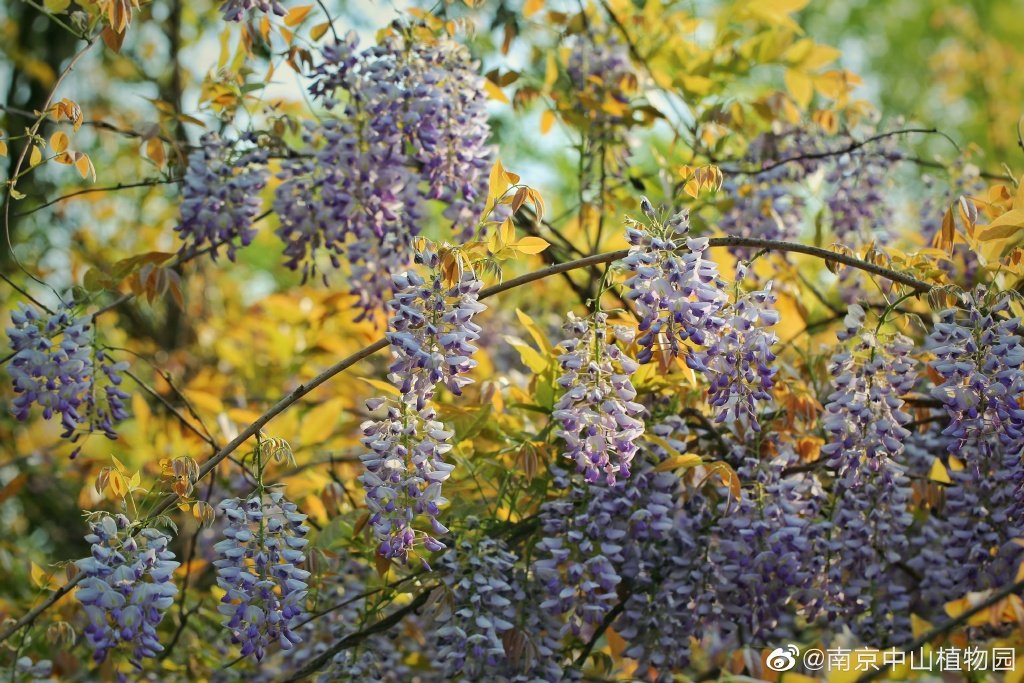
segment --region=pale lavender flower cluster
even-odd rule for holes
[[[430,402],[439,383],[460,396],[462,388],[472,380],[465,375],[477,364],[471,357],[476,349],[473,345],[481,329],[471,319],[485,308],[478,300],[481,283],[471,268],[461,271],[455,284],[445,284],[439,256],[431,247],[418,252],[416,260],[430,270],[427,280],[411,270],[394,276],[395,299],[388,303],[392,314],[387,335],[395,356],[388,377],[401,393],[401,399],[374,399],[366,403],[371,412],[381,411],[382,417],[362,423],[362,443],[369,451],[360,457],[367,471],[360,477],[371,514],[370,522],[380,543],[379,552],[384,556],[405,562],[419,535],[429,553],[446,547],[435,537],[448,531],[437,518],[440,506],[448,502],[441,494],[442,485],[454,467],[444,461],[444,454],[453,448],[449,441],[453,433],[444,428]],[[428,518],[432,532],[417,532],[412,525],[420,514]]]
[[[707,340],[707,346],[688,355],[687,362],[690,367],[701,372],[708,380],[708,401],[714,410],[716,422],[742,421],[755,431],[760,431],[756,409],[757,401],[770,401],[776,370],[773,364],[776,358],[772,348],[779,340],[769,328],[779,323],[779,314],[773,307],[776,300],[769,281],[762,289],[742,294],[720,314],[724,323],[717,335]],[[742,268],[736,278],[743,279]]]
[[[177,588],[171,577],[179,564],[167,548],[170,537],[154,529],[144,528],[134,536],[129,533],[129,520],[121,514],[114,516],[104,516],[91,525],[91,531],[84,539],[92,545],[91,557],[79,560],[75,563],[84,576],[74,596],[84,607],[89,622],[83,632],[87,642],[94,651],[94,660],[101,663],[111,650],[123,644],[131,647],[130,659],[140,669],[142,658],[155,657],[163,650],[156,631],[167,609],[173,604]]]
[[[851,305],[839,336],[841,342],[852,340],[852,348],[844,347],[832,357],[829,367],[833,389],[826,404],[823,423],[830,440],[822,449],[822,453],[847,485],[856,485],[863,473],[881,470],[883,465],[901,452],[903,440],[910,434],[905,427],[912,417],[903,410],[904,402],[901,397],[912,389],[916,381],[916,363],[912,357],[913,341],[900,333],[887,340],[871,330],[864,329],[865,311],[858,305]]]
[[[908,532],[913,522],[910,481],[901,465],[886,457],[878,460],[865,470],[857,481],[838,480],[834,492],[835,502],[831,517],[831,532],[828,545],[829,562],[826,580],[826,613],[828,624],[845,624],[865,644],[876,648],[905,644],[911,637],[911,592],[907,584],[908,577],[901,567],[911,556]]]
[[[728,495],[723,496],[711,533],[714,539],[708,554],[708,563],[716,568],[710,580],[714,596],[713,612],[719,638],[730,639],[739,646],[748,643],[771,643],[793,640],[797,635],[799,618],[812,620],[822,602],[816,587],[824,568],[827,524],[821,520],[823,492],[815,477],[805,473],[783,476],[784,467],[798,463],[796,454],[778,444],[782,455],[770,461],[759,459],[741,445],[735,449],[743,456],[743,465],[737,469],[738,476],[747,483],[738,499]]]
[[[301,269],[305,277],[316,273],[318,253],[325,252],[336,269],[344,259],[352,266],[351,287],[360,307],[368,315],[386,299],[392,285],[389,274],[405,268],[412,256],[414,237],[420,233],[431,199],[446,203],[444,214],[462,240],[474,235],[486,201],[491,154],[484,85],[465,49],[447,40],[432,44],[408,43],[398,37],[389,37],[380,45],[357,51],[357,39],[350,34],[343,42],[323,48],[324,61],[314,69],[312,93],[331,109],[342,101],[342,119],[326,119],[322,125],[309,124],[303,138],[313,150],[311,157],[285,162],[273,205],[282,222],[277,232],[286,245],[287,266]]]
[[[373,603],[368,597],[373,595],[370,580],[373,569],[364,562],[346,558],[338,571],[339,581],[335,589],[318,596],[322,603],[336,608],[306,625],[305,629],[315,629],[320,637],[288,652],[289,659],[300,667],[339,639],[340,635],[358,632],[373,610]],[[403,660],[418,649],[417,645],[403,634],[383,632],[371,634],[354,647],[344,649],[335,655],[326,669],[317,679],[318,683],[361,683],[365,681],[384,683],[403,683],[414,679],[413,669]]]
[[[968,591],[1000,587],[1013,579],[1023,549],[1012,540],[1024,532],[1024,512],[1020,489],[1024,474],[1020,454],[1024,446],[1024,413],[1018,401],[1024,390],[1024,348],[1020,317],[1008,317],[1011,298],[1008,294],[989,295],[982,287],[961,295],[962,307],[943,310],[927,340],[927,348],[936,356],[929,366],[943,380],[931,392],[942,404],[950,420],[941,433],[948,453],[959,460],[960,466],[946,468],[952,483],[945,490],[943,514],[930,517],[925,533],[940,541],[933,550],[942,558],[920,568],[931,588],[947,599],[959,597]]]
[[[417,254],[416,262],[425,264],[430,271],[429,279],[425,280],[413,270],[393,276],[394,298],[387,304],[391,314],[387,337],[395,357],[390,367],[389,380],[401,390],[401,394],[420,411],[432,397],[437,385],[442,384],[456,396],[462,395],[462,387],[473,381],[467,375],[476,364],[472,357],[477,348],[472,344],[480,337],[481,327],[473,322],[473,317],[487,308],[477,300],[483,283],[471,269],[463,270],[457,283],[448,285],[440,270],[440,256],[433,250]]]
[[[964,309],[951,308],[942,312],[927,340],[927,347],[936,357],[929,365],[943,380],[931,392],[942,403],[952,420],[944,433],[954,438],[950,443],[951,452],[968,456],[963,450],[970,442],[995,436],[1011,450],[1019,451],[1024,444],[1024,412],[1019,403],[1019,398],[1024,392],[1024,372],[1020,369],[1024,361],[1024,328],[1019,317],[1007,317],[1011,296],[1002,295],[988,301],[983,287],[963,295]]]
[[[283,18],[287,13],[284,7],[276,0],[224,0],[221,4],[221,11],[225,21],[241,22],[257,12],[265,14],[274,14]]]
[[[631,63],[628,47],[612,38],[600,43],[589,36],[578,36],[572,41],[567,67],[567,72],[571,86],[570,90],[593,121],[601,126],[607,126],[624,120],[618,109],[628,109],[630,82],[637,79]]]
[[[554,433],[565,441],[565,455],[574,461],[579,472],[583,473],[588,482],[594,483],[603,479],[611,485],[618,477],[629,478],[630,463],[637,449],[636,440],[643,434],[644,424],[640,417],[645,409],[635,401],[636,393],[629,376],[639,367],[615,342],[616,338],[628,344],[631,339],[631,330],[609,328],[606,314],[597,312],[586,318],[579,318],[571,313],[564,329],[568,338],[562,342],[563,352],[557,360],[564,374],[556,382],[565,392],[555,404],[552,416],[558,425]]]
[[[656,219],[652,208],[645,199],[642,205],[652,223],[650,227],[638,222],[630,222],[627,226],[627,240],[632,246],[623,262],[631,275],[625,284],[628,289],[626,299],[634,303],[640,319],[638,344],[641,348],[637,358],[640,363],[650,362],[657,353],[672,358],[680,357],[684,351],[683,343],[688,339],[699,345],[707,344],[716,336],[723,323],[720,313],[727,301],[715,261],[704,258],[708,238],[688,238],[689,222],[688,211],[680,212],[661,225]]]
[[[567,495],[545,503],[540,512],[543,537],[534,549],[537,557],[532,566],[535,579],[543,587],[545,598],[540,604],[541,609],[560,621],[560,634],[585,637],[597,627],[619,600],[618,588],[623,582],[635,589],[652,589],[653,574],[664,558],[659,552],[673,543],[675,502],[680,493],[678,478],[671,472],[658,472],[655,457],[638,459],[636,472],[628,479],[621,479],[607,486],[594,486],[555,469],[555,485],[567,489]],[[671,445],[682,447],[679,421],[661,421],[653,427],[654,433]],[[636,612],[626,613],[640,620],[640,605],[635,605]]]
[[[436,412],[430,404],[418,411],[404,402],[377,398],[366,402],[370,412],[384,411],[385,416],[363,422],[361,443],[369,450],[360,457],[366,471],[359,478],[366,492],[365,501],[371,515],[369,522],[379,543],[378,551],[381,555],[404,563],[416,544],[422,544],[429,553],[446,547],[435,537],[447,533],[447,529],[438,519],[440,507],[448,502],[442,495],[442,483],[449,478],[454,466],[444,461],[444,455],[453,448],[449,441],[453,434],[436,419]],[[427,516],[431,532],[416,530],[413,525],[419,516]]]
[[[51,314],[45,314],[33,307],[21,304],[11,315],[13,325],[7,329],[13,354],[8,368],[16,395],[11,405],[12,414],[19,420],[27,420],[33,403],[41,406],[45,420],[60,413],[63,430],[62,437],[76,442],[83,433],[101,432],[112,440],[118,438],[113,424],[129,417],[126,404],[129,395],[120,389],[122,378],[121,373],[128,369],[128,363],[114,361],[104,350],[95,348],[91,320],[88,316],[76,316],[71,306],[62,304]]]
[[[268,647],[276,643],[287,651],[302,640],[294,630],[305,613],[308,572],[300,567],[305,561],[308,528],[304,523],[306,517],[277,490],[262,496],[256,493],[244,500],[236,498],[223,501],[219,507],[228,524],[224,531],[225,538],[214,546],[219,558],[213,562],[217,572],[217,584],[226,592],[217,610],[225,617],[224,625],[230,630],[232,642],[241,646],[241,655],[262,659]]]
[[[30,656],[23,656],[16,659],[13,669],[15,682],[27,681],[30,683],[41,683],[44,681],[52,680],[53,668],[53,664],[51,660],[47,659],[41,659],[34,662]]]
[[[839,337],[842,342],[853,344],[834,355],[830,367],[834,391],[829,395],[823,422],[830,439],[821,451],[837,474],[829,549],[831,561],[827,569],[828,619],[845,623],[865,643],[877,646],[903,642],[910,634],[910,593],[897,566],[907,559],[909,546],[907,532],[914,518],[909,510],[911,495],[909,480],[897,460],[910,433],[905,426],[912,417],[903,410],[903,395],[912,389],[916,381],[912,341],[899,333],[887,339],[872,331],[864,329],[865,311],[856,305],[850,307]]]
[[[892,214],[887,204],[887,190],[894,163],[902,157],[897,148],[897,140],[893,135],[831,157],[826,165],[825,181],[827,185],[826,204],[830,211],[833,237],[840,242],[869,242],[873,240],[886,240],[893,232],[887,223]],[[833,150],[845,149],[853,144],[853,139],[841,137],[829,146]]]
[[[446,590],[451,594],[452,606],[438,617],[431,638],[436,638],[438,645],[436,656],[444,679],[473,681],[496,677],[507,670],[508,664],[503,638],[514,627],[518,608],[526,594],[515,582],[515,566],[518,558],[499,541],[485,537],[472,543],[463,540],[455,549],[449,550],[441,560]]]
[[[182,248],[196,249],[209,245],[211,258],[216,260],[220,246],[226,246],[228,258],[234,262],[237,247],[249,245],[257,233],[252,224],[261,206],[260,193],[266,185],[268,177],[266,150],[254,149],[235,155],[231,146],[215,133],[208,133],[201,138],[199,146],[189,154],[182,193],[179,222],[175,229],[185,244]]]

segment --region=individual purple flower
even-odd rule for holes
[[[201,138],[199,146],[189,155],[182,193],[179,224],[174,228],[185,243],[184,248],[199,249],[209,244],[211,257],[216,260],[219,248],[226,245],[228,258],[234,261],[237,247],[249,245],[257,233],[252,224],[261,206],[260,194],[267,182],[267,152],[256,148],[235,155],[229,144],[214,133],[208,133]]]
[[[76,315],[72,305],[61,304],[52,314],[47,314],[22,303],[11,315],[13,325],[7,329],[13,354],[9,366],[14,391],[17,395],[11,403],[12,414],[19,420],[27,420],[33,404],[41,406],[44,420],[60,414],[64,437],[76,442],[83,434],[99,431],[112,440],[118,438],[113,425],[129,416],[126,401],[130,396],[120,388],[123,372],[129,368],[127,363],[114,361],[106,351],[96,348],[90,316]]]
[[[226,592],[217,610],[225,617],[224,625],[231,631],[231,641],[241,646],[241,655],[261,660],[270,646],[276,644],[286,651],[302,640],[294,630],[304,615],[309,572],[301,568],[305,560],[308,528],[304,523],[306,517],[277,490],[262,495],[256,493],[244,500],[236,498],[223,501],[219,507],[228,524],[224,531],[225,538],[214,546],[220,558],[213,562],[217,572],[217,585]]]
[[[132,536],[129,520],[121,514],[114,516],[103,516],[91,524],[91,532],[84,539],[92,545],[91,557],[76,561],[76,565],[84,575],[75,594],[76,598],[85,608],[88,623],[83,632],[87,642],[94,651],[93,658],[98,663],[104,661],[110,651],[122,645],[130,648],[131,663],[141,669],[142,658],[155,657],[163,650],[157,635],[157,629],[167,609],[173,605],[177,589],[172,577],[179,564],[167,548],[170,538],[155,529],[145,528]]]
[[[276,0],[223,0],[220,8],[225,21],[240,22],[249,18],[257,12],[265,14],[273,14],[284,18],[287,12],[284,7]]]
[[[656,218],[650,204],[644,204],[651,225],[629,220],[626,231],[628,242],[632,245],[628,255],[623,261],[630,275],[625,284],[628,289],[626,299],[634,304],[639,317],[638,362],[647,364],[657,355],[668,360],[684,355],[684,342],[690,340],[699,345],[709,344],[723,324],[720,313],[727,301],[715,262],[704,258],[708,238],[688,238],[689,222],[688,211],[680,212],[662,224]]]
[[[431,406],[416,410],[405,401],[373,399],[366,403],[371,411],[384,413],[383,417],[365,421],[362,426],[362,443],[369,451],[360,457],[366,471],[359,478],[366,492],[365,501],[370,513],[369,522],[379,543],[378,551],[381,555],[405,563],[416,545],[421,545],[429,552],[435,552],[446,547],[436,538],[447,533],[447,529],[438,519],[440,507],[448,502],[442,495],[442,485],[449,477],[454,466],[444,461],[444,455],[453,448],[450,442],[453,432],[446,430]],[[425,517],[430,529],[416,528],[419,517]]]
[[[628,342],[630,331],[625,329],[609,330],[606,313],[597,312],[586,318],[579,318],[571,313],[564,329],[568,338],[561,343],[565,351],[557,358],[563,373],[556,383],[565,391],[555,404],[552,417],[558,423],[554,433],[565,442],[564,454],[575,462],[577,470],[583,474],[588,482],[595,483],[602,479],[611,485],[618,477],[629,478],[630,463],[637,449],[636,441],[644,432],[644,423],[639,417],[645,410],[635,401],[636,393],[629,376],[639,367],[615,342],[616,338]]]

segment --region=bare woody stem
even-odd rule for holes
[[[209,459],[201,467],[197,481],[207,476],[224,460],[251,438],[257,434],[274,418],[327,381],[361,361],[388,347],[389,343],[386,338],[382,338],[332,365],[308,381],[298,385]],[[720,248],[742,247],[787,252],[803,253],[826,260],[844,264],[904,285],[921,294],[928,292],[932,286],[909,275],[850,256],[815,247],[784,241],[728,236],[708,239],[709,247]],[[598,254],[547,267],[481,290],[479,298],[484,299],[554,275],[599,264],[611,263],[627,256],[629,251],[625,249]],[[16,622],[0,631],[0,643],[19,630],[33,623],[40,615],[74,588],[84,575],[78,574]],[[177,502],[178,496],[172,493],[159,502],[151,514],[150,521],[166,512]]]

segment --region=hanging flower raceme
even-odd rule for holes
[[[886,338],[877,332],[864,329],[865,312],[859,305],[850,306],[839,340],[852,345],[833,356],[830,368],[834,390],[827,401],[823,423],[831,438],[821,451],[837,474],[829,549],[831,561],[827,570],[827,610],[830,621],[846,624],[864,643],[874,646],[892,642],[902,642],[910,635],[910,596],[897,566],[908,558],[909,543],[907,533],[913,518],[908,509],[911,494],[909,480],[897,460],[910,433],[905,427],[912,417],[902,410],[904,402],[901,396],[911,390],[916,382],[915,363],[911,357],[914,342],[899,333]]]
[[[286,244],[287,266],[302,269],[304,277],[316,274],[318,253],[325,254],[336,269],[343,260],[351,265],[351,288],[364,312],[369,315],[387,299],[391,288],[390,274],[404,269],[412,258],[414,238],[419,234],[431,199],[445,203],[444,215],[462,240],[470,238],[477,228],[486,202],[491,155],[484,83],[465,49],[445,39],[432,43],[406,41],[398,36],[388,36],[381,44],[359,51],[352,33],[341,42],[323,48],[324,61],[315,68],[310,92],[328,108],[341,107],[341,117],[307,128],[303,139],[313,150],[311,158],[285,162],[273,207],[282,220],[277,233]]]
[[[631,275],[625,284],[628,289],[626,299],[633,302],[640,318],[638,343],[641,348],[636,359],[641,363],[649,362],[657,355],[668,359],[680,357],[684,354],[683,342],[690,340],[699,345],[710,344],[723,324],[720,313],[727,301],[715,262],[704,258],[708,238],[688,238],[689,222],[688,211],[680,212],[662,224],[656,219],[653,209],[645,198],[641,206],[651,222],[650,226],[634,221],[627,223],[627,239],[632,246],[628,255],[623,261]]]
[[[637,449],[636,440],[644,433],[643,407],[635,401],[636,392],[629,377],[639,365],[615,343],[616,339],[628,343],[633,340],[631,330],[623,328],[608,329],[606,314],[599,312],[585,318],[579,318],[571,313],[564,329],[568,338],[561,343],[565,351],[557,358],[563,374],[556,383],[566,391],[555,404],[552,416],[558,425],[553,433],[565,441],[565,455],[575,462],[578,471],[583,473],[587,481],[593,483],[603,479],[610,484],[615,482],[617,477],[629,477],[631,461]]]
[[[366,470],[359,478],[366,492],[366,503],[371,515],[369,520],[379,544],[378,552],[384,557],[406,562],[415,545],[422,544],[429,553],[446,547],[436,537],[448,532],[438,519],[441,506],[449,502],[442,495],[442,483],[449,478],[454,466],[444,461],[443,456],[453,447],[448,441],[454,433],[445,429],[430,405],[418,411],[404,401],[372,399],[366,403],[371,412],[383,411],[384,417],[364,422],[362,443],[369,451],[360,457]],[[430,527],[430,532],[414,528],[415,521],[421,516],[426,517]]]
[[[129,520],[121,514],[114,516],[103,516],[91,525],[91,533],[84,538],[92,547],[91,557],[76,561],[76,565],[84,576],[74,596],[85,607],[88,623],[84,630],[85,639],[94,651],[94,660],[101,663],[111,650],[123,645],[131,648],[131,662],[141,669],[141,659],[155,656],[163,650],[156,631],[167,609],[173,604],[177,589],[172,577],[179,564],[167,547],[170,537],[154,529],[146,528],[133,535],[129,533]]]
[[[628,47],[612,38],[600,43],[589,36],[576,36],[572,42],[568,58],[567,71],[576,105],[573,110],[584,112],[588,120],[600,129],[624,122],[630,110],[629,103],[631,93],[637,89],[637,78],[632,66]]]
[[[471,269],[463,270],[456,276],[457,282],[449,284],[441,271],[441,257],[433,250],[417,253],[416,262],[426,265],[431,271],[426,281],[413,270],[393,277],[395,294],[388,306],[391,312],[390,331],[386,334],[395,358],[391,365],[389,378],[400,390],[404,398],[420,411],[432,397],[436,386],[442,384],[455,395],[461,395],[461,388],[473,380],[465,375],[477,364],[472,358],[477,348],[472,344],[479,338],[481,328],[471,320],[487,307],[477,300],[482,284]]]
[[[175,228],[187,248],[211,247],[210,255],[215,261],[220,246],[226,246],[229,259],[234,261],[237,246],[248,246],[257,233],[252,224],[261,206],[260,194],[267,182],[267,152],[256,148],[235,155],[229,144],[214,133],[208,133],[201,138],[199,147],[190,153],[182,193],[179,224]]]
[[[1024,361],[1024,328],[1019,317],[1006,317],[1011,299],[1009,295],[987,298],[984,289],[978,288],[972,293],[962,294],[964,308],[943,310],[927,341],[927,347],[936,357],[929,365],[942,380],[931,392],[941,402],[952,420],[944,433],[955,440],[949,442],[950,451],[970,458],[972,449],[964,449],[967,444],[994,436],[1011,451],[1019,451],[1024,444],[1024,411],[1018,401],[1024,390],[1024,372],[1020,369]]]
[[[16,395],[11,405],[13,415],[20,420],[27,420],[32,404],[41,406],[45,420],[59,413],[64,430],[62,437],[76,441],[84,433],[99,431],[111,439],[117,439],[114,424],[129,417],[125,401],[131,397],[120,388],[123,380],[120,374],[129,368],[127,363],[114,361],[104,350],[95,348],[91,319],[87,316],[76,316],[71,305],[62,304],[51,314],[46,314],[31,306],[22,304],[11,315],[13,325],[7,329],[13,354],[9,367]]]
[[[780,314],[772,307],[776,299],[769,282],[760,290],[742,294],[722,312],[723,325],[717,336],[711,338],[706,347],[690,354],[686,360],[690,367],[703,373],[709,382],[708,401],[714,410],[716,422],[747,421],[754,431],[760,431],[756,409],[757,401],[770,401],[776,370],[773,364],[776,358],[772,348],[779,340],[769,328],[778,323]],[[738,270],[737,279],[742,279],[745,269]]]
[[[422,248],[415,259],[429,269],[428,280],[411,271],[394,275],[395,298],[388,304],[392,314],[387,336],[395,356],[388,377],[402,395],[396,399],[372,399],[366,406],[381,417],[362,424],[362,442],[369,452],[360,457],[367,471],[361,476],[371,514],[370,522],[379,541],[381,555],[405,562],[414,546],[421,543],[430,553],[445,547],[436,537],[447,532],[436,516],[447,501],[441,494],[441,486],[454,468],[443,459],[452,446],[449,441],[453,433],[437,420],[430,401],[440,383],[459,396],[461,388],[473,380],[465,376],[476,364],[472,357],[480,330],[472,318],[485,308],[478,300],[481,283],[471,269],[464,269],[457,255],[449,253],[443,258],[430,247]],[[431,531],[416,530],[414,521],[421,516],[427,517]]]
[[[853,341],[853,348],[844,348],[832,357],[830,367],[833,389],[825,406],[824,427],[830,435],[829,443],[822,448],[822,453],[843,478],[854,485],[864,469],[876,470],[901,452],[903,442],[909,434],[905,426],[912,418],[903,410],[904,402],[901,396],[912,389],[916,381],[916,365],[911,355],[914,342],[900,333],[887,340],[874,331],[864,330],[865,310],[858,305],[851,305],[838,338],[843,342]]]
[[[213,562],[217,572],[217,584],[226,592],[218,609],[225,618],[224,624],[231,632],[231,642],[241,645],[241,655],[262,659],[268,647],[276,643],[286,651],[302,640],[294,629],[304,616],[309,572],[300,567],[305,561],[308,527],[303,523],[306,517],[277,490],[262,495],[255,493],[246,500],[236,498],[223,501],[218,507],[229,524],[224,531],[225,538],[213,547],[220,557]]]
[[[222,0],[221,9],[225,21],[231,21],[240,22],[250,18],[257,13],[272,14],[283,17],[287,14],[285,8],[276,0]]]
[[[449,550],[441,560],[446,590],[451,598],[444,603],[445,611],[439,615],[435,635],[438,645],[437,657],[442,666],[445,680],[479,680],[499,677],[509,669],[503,637],[514,628],[518,605],[525,595],[514,579],[517,557],[500,542],[486,537],[474,543],[464,541],[454,550]]]

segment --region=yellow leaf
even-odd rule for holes
[[[95,169],[88,155],[82,153],[75,162],[75,166],[83,179],[84,179],[91,175],[94,182],[96,178]]]
[[[526,0],[523,9],[523,17],[528,18],[542,9],[545,3],[544,0]]]
[[[555,113],[551,110],[546,110],[541,114],[540,127],[541,134],[547,134],[551,129],[555,121]]]
[[[31,562],[30,569],[30,577],[33,583],[38,587],[44,587],[49,584],[48,577],[48,573],[44,569],[34,562]]]
[[[213,394],[205,391],[191,389],[187,389],[182,392],[196,407],[214,414],[222,412],[224,408],[223,404],[219,398]]]
[[[323,36],[329,29],[331,25],[329,22],[324,22],[313,27],[310,34],[313,41],[316,41],[323,37]]]
[[[47,12],[51,14],[59,14],[65,11],[70,5],[70,0],[44,0],[44,6]]]
[[[121,473],[117,471],[111,471],[108,481],[108,485],[111,492],[114,497],[120,499],[124,498],[128,491],[127,483],[125,481]]]
[[[805,73],[791,69],[786,69],[784,73],[784,80],[787,88],[795,101],[801,108],[806,109],[810,104],[813,93],[813,86],[811,78]]]
[[[494,164],[491,171],[489,181],[488,206],[493,207],[499,197],[503,195],[509,186],[507,174],[499,158]]]
[[[296,7],[287,12],[284,20],[285,24],[290,27],[293,27],[301,23],[306,17],[312,9],[313,5],[307,5],[305,6]]]
[[[692,453],[673,455],[658,465],[654,470],[659,472],[672,471],[676,471],[682,469],[689,469],[702,465],[703,461],[702,456]]]
[[[30,155],[30,166],[34,167],[40,164],[43,158],[42,153],[39,147],[33,145]]]
[[[929,479],[938,482],[948,484],[952,483],[945,466],[939,459],[934,460],[929,473]]]
[[[999,216],[986,226],[982,226],[982,230],[978,238],[979,240],[984,241],[1009,237],[1015,235],[1020,228],[1024,226],[1024,208],[1019,209],[1013,209]]]
[[[803,60],[802,65],[805,70],[815,71],[833,62],[841,56],[841,51],[831,46],[816,43],[808,56]]]
[[[539,237],[531,236],[527,236],[518,241],[509,245],[526,254],[537,254],[542,252],[550,245],[547,241]]]
[[[689,74],[682,74],[679,78],[681,85],[685,91],[698,95],[707,95],[712,89],[714,85],[714,81],[704,76]]]
[[[533,340],[537,343],[538,347],[548,354],[553,353],[553,348],[544,332],[540,329],[531,317],[521,310],[517,308],[516,313],[518,320],[527,330]]]
[[[548,90],[556,82],[558,74],[558,69],[555,54],[552,50],[547,55],[545,70],[544,85],[545,90]]]
[[[329,438],[335,431],[339,418],[343,412],[345,399],[339,397],[330,399],[308,411],[302,420],[300,430],[302,443],[308,445],[321,443]]]
[[[521,340],[510,336],[505,336],[506,342],[518,351],[522,362],[533,372],[536,374],[543,372],[548,366],[548,360],[538,351]]]
[[[146,154],[157,166],[161,167],[164,165],[165,159],[164,147],[162,141],[158,138],[154,137],[149,139],[146,144]]]
[[[686,193],[691,197],[696,198],[699,193],[700,187],[698,182],[694,180],[691,180],[685,183],[683,188]]]
[[[63,131],[57,131],[50,137],[50,145],[53,150],[58,153],[64,152],[67,148],[69,142],[68,137]]]
[[[493,99],[505,104],[509,104],[509,99],[501,89],[495,84],[489,80],[484,81],[486,91],[492,100]]]
[[[0,139],[0,157],[6,157],[8,153],[8,150],[6,142]]]

